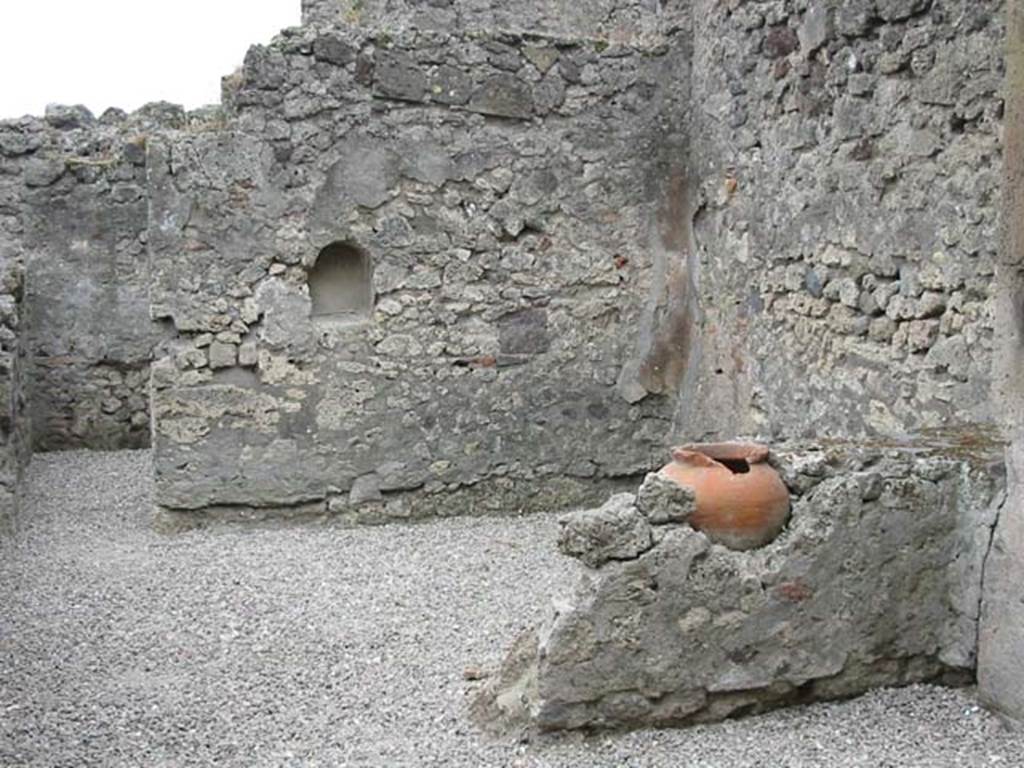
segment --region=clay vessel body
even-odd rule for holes
[[[789,492],[775,469],[767,463],[768,447],[753,443],[686,444],[672,450],[673,461],[663,467],[660,474],[678,484],[694,489],[697,510],[688,521],[694,528],[703,532],[713,541],[739,551],[764,546],[778,535],[788,520],[790,509]]]

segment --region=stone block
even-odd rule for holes
[[[831,19],[829,10],[825,3],[820,0],[809,7],[797,32],[801,51],[805,57],[810,58],[820,47],[826,43],[831,33]]]
[[[540,354],[548,350],[551,344],[547,323],[547,312],[542,309],[531,309],[511,313],[499,319],[499,348],[502,353],[512,355],[533,355]]]
[[[414,59],[402,52],[386,52],[379,55],[375,63],[374,80],[375,92],[379,95],[390,98],[409,101],[422,101],[427,91],[427,77]]]
[[[354,62],[356,55],[356,50],[347,40],[336,34],[329,33],[318,36],[313,42],[313,55],[318,60],[338,66],[345,66]]]
[[[685,523],[696,509],[696,499],[693,491],[667,479],[656,473],[649,473],[645,478],[637,493],[635,504],[638,509],[652,525],[661,525],[669,523]]]
[[[493,116],[521,119],[530,119],[534,112],[534,101],[532,91],[528,83],[511,74],[501,73],[487,78],[472,95],[468,108],[474,111]]]
[[[356,479],[351,488],[348,501],[350,505],[357,506],[369,502],[377,502],[383,500],[383,495],[381,489],[379,476],[375,474],[370,474]]]
[[[653,539],[649,522],[633,504],[635,497],[631,494],[620,494],[613,497],[600,508],[570,513],[560,520],[561,527],[558,543],[559,549],[565,554],[578,559],[591,568],[597,568],[610,561],[632,560],[652,547]]]
[[[932,0],[876,0],[877,13],[884,21],[891,22],[900,21],[927,10],[931,6]]]
[[[215,341],[209,346],[209,364],[212,369],[219,369],[231,367],[237,364],[238,347],[234,345]]]

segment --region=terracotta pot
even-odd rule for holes
[[[686,444],[672,450],[673,461],[662,468],[660,474],[682,486],[692,488],[696,495],[697,510],[690,519],[690,525],[706,534],[711,540],[737,550],[751,549],[765,545],[777,536],[787,521],[790,509],[789,493],[775,469],[766,463],[768,450],[766,446],[753,443]]]

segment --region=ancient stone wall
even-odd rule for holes
[[[605,493],[609,484],[647,470],[669,435],[676,394],[669,385],[642,387],[628,362],[647,359],[675,287],[676,245],[669,236],[682,170],[687,61],[669,49],[553,39],[536,35],[338,29],[290,31],[272,46],[253,48],[226,96],[234,112],[228,130],[174,134],[150,145],[153,312],[177,328],[176,347],[153,368],[158,503],[175,509],[295,507],[294,512],[331,512],[359,519],[564,506]],[[341,315],[323,314],[317,304],[330,289],[321,273],[366,278],[365,286],[337,286],[338,295],[369,295],[373,302]],[[363,262],[350,270],[319,263],[345,251]]]
[[[184,112],[167,105],[154,105],[129,117],[112,110],[97,121],[85,108],[51,108],[44,119],[30,118],[0,122],[0,245],[19,249],[30,277],[25,298],[28,389],[33,417],[33,442],[38,449],[140,447],[148,444],[148,370],[153,348],[165,332],[149,318],[145,150],[148,134],[164,125],[184,122]]]
[[[996,312],[997,341],[992,402],[999,410],[1001,423],[1009,446],[1006,451],[1007,499],[995,526],[992,547],[986,562],[984,599],[979,639],[978,684],[983,698],[1019,725],[1024,727],[1024,653],[1024,609],[1020,586],[1024,579],[1024,324],[1021,312],[1024,307],[1024,3],[1014,0],[1007,3],[1006,78],[1004,89],[1006,103],[1003,182],[1004,226],[996,284],[997,295]]]
[[[473,29],[518,31],[576,38],[598,38],[623,42],[656,36],[687,23],[689,3],[682,0],[462,0],[302,0],[302,23],[359,25],[395,29],[407,27],[440,31]]]
[[[29,420],[24,389],[24,355],[22,346],[24,322],[23,313],[24,273],[16,253],[0,248],[0,535],[10,532],[16,524],[22,475],[30,456],[29,433]]]
[[[584,522],[576,543],[599,539],[599,551],[582,555],[595,570],[554,620],[514,648],[495,690],[482,700],[486,717],[518,709],[542,727],[585,727],[698,721],[973,669],[981,631],[981,681],[992,701],[1019,716],[1020,650],[1012,596],[1021,558],[1018,448],[1011,450],[1007,493],[998,472],[1002,444],[1019,420],[1020,258],[1000,253],[1003,4],[960,0],[738,0],[694,3],[688,179],[675,228],[686,262],[678,264],[683,288],[664,309],[676,343],[680,406],[672,434],[678,439],[711,439],[754,433],[780,440],[804,436],[859,442],[856,461],[818,465],[801,481],[781,454],[795,500],[791,524],[777,542],[750,554],[728,553],[680,526],[656,524],[619,496]],[[893,437],[905,448],[864,460]],[[934,455],[923,464],[917,453],[927,443]],[[652,381],[642,365],[636,381]]]
[[[824,450],[805,447],[784,448],[773,455],[793,497],[792,521],[778,539],[763,548],[741,553],[713,543],[686,523],[693,506],[648,490],[653,474],[639,494],[616,495],[602,508],[566,518],[562,547],[588,565],[573,594],[558,600],[547,623],[522,637],[501,673],[480,695],[475,712],[486,723],[510,719],[543,728],[633,727],[711,721],[792,703],[851,696],[875,687],[941,679],[967,681],[975,664],[982,572],[992,524],[1003,498],[996,454],[975,447],[953,458],[948,444],[876,449],[837,445]]]
[[[991,577],[981,630],[985,694],[1009,711],[1019,711],[1020,642],[1008,632],[1020,562],[1020,445],[1010,451],[1008,502],[987,462],[994,444],[1020,433],[1020,266],[1015,239],[999,254],[1002,0],[467,0],[304,0],[304,26],[250,51],[240,72],[225,79],[225,106],[189,116],[168,104],[95,118],[80,107],[0,123],[0,254],[28,270],[23,303],[15,272],[0,273],[1,502],[12,500],[27,446],[26,394],[37,448],[154,446],[158,503],[181,518],[332,514],[357,523],[418,516],[549,509],[600,500],[660,463],[670,442],[744,435],[861,443],[844,457],[782,456],[796,501],[791,527],[771,546],[745,555],[720,551],[676,521],[643,520],[629,499],[611,517],[636,523],[612,563],[589,552],[595,572],[574,605],[529,645],[507,681],[545,727],[693,721],[972,669],[985,561]]]
[[[695,5],[693,102],[696,108],[691,167],[700,168],[701,190],[691,209],[699,257],[699,324],[694,326],[695,355],[677,432],[690,439],[732,434],[866,436],[973,427],[994,420],[989,393],[993,347],[993,280],[998,242],[1003,20],[997,0],[754,0],[726,2],[703,0]]]

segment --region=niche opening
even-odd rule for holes
[[[320,253],[314,266],[309,272],[308,283],[312,305],[311,315],[315,319],[354,320],[369,316],[373,306],[372,271],[369,257],[363,252],[350,244],[336,242],[325,247]]]

